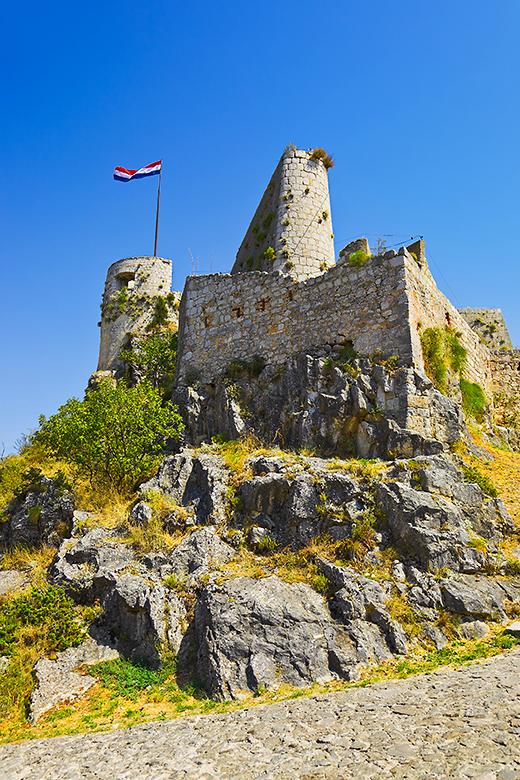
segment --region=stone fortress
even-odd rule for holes
[[[195,376],[201,384],[212,385],[223,375],[230,361],[260,356],[268,364],[280,365],[291,356],[318,345],[351,345],[359,355],[379,354],[383,360],[396,356],[398,366],[425,371],[420,336],[426,327],[452,327],[467,351],[466,379],[482,386],[491,404],[495,393],[520,394],[520,350],[513,349],[500,309],[456,309],[437,287],[427,265],[423,240],[373,256],[365,237],[346,245],[335,261],[328,183],[328,157],[289,146],[284,152],[267,187],[239,249],[231,273],[187,277],[183,294],[171,293],[171,261],[160,258],[128,258],[115,263],[109,268],[102,305],[101,342],[98,371],[116,371],[121,367],[118,358],[120,347],[131,343],[132,337],[143,332],[153,315],[154,303],[160,295],[167,298],[172,329],[178,326],[179,340],[176,374],[176,386],[189,385]],[[360,267],[350,263],[352,253],[364,251],[369,259]]]

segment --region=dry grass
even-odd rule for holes
[[[21,546],[8,549],[3,555],[0,564],[0,570],[15,570],[20,571],[27,575],[29,582],[37,588],[45,587],[48,583],[48,578],[47,571],[55,556],[56,550],[50,547],[31,548]]]

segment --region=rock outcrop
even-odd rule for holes
[[[235,440],[250,429],[264,442],[292,449],[307,447],[329,452],[354,454],[364,457],[412,457],[436,454],[462,437],[463,429],[462,412],[457,404],[439,393],[424,374],[409,368],[390,368],[367,359],[345,357],[345,345],[328,345],[312,354],[300,354],[279,366],[267,365],[257,377],[238,373],[231,379],[223,377],[214,385],[192,387],[178,386],[172,396],[184,418],[186,443],[198,443],[220,433]]]
[[[73,524],[74,498],[71,492],[62,488],[56,481],[43,476],[38,478],[37,482],[23,491],[21,495],[13,500],[7,509],[8,521],[2,524],[0,541],[3,546],[15,546],[19,545],[36,546],[42,543],[56,547],[60,545],[62,539],[70,536]]]

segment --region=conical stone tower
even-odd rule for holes
[[[280,272],[300,279],[320,274],[335,262],[327,167],[316,152],[287,147],[279,162],[262,198],[237,254],[231,274],[254,271]]]

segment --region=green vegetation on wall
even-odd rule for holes
[[[450,371],[458,377],[462,396],[462,404],[464,412],[481,422],[488,405],[484,391],[480,385],[466,380],[463,375],[467,357],[467,350],[459,341],[461,334],[448,327],[442,329],[437,327],[425,329],[421,336],[421,342],[426,373],[439,391],[445,394],[448,388],[448,372]]]
[[[440,392],[446,393],[448,386],[448,368],[459,376],[462,372],[466,362],[467,352],[459,340],[461,334],[455,332],[448,328],[442,329],[437,327],[425,329],[421,336],[421,343],[426,373]]]

